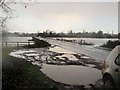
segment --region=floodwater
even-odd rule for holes
[[[31,37],[7,37],[7,39],[3,42],[27,42],[29,40],[33,38]]]
[[[111,39],[101,38],[103,39],[99,38],[63,38],[61,39],[73,40],[77,40],[75,41],[80,42],[81,39],[86,41],[87,42],[92,43],[96,46],[99,46],[105,43],[109,40],[113,40],[111,41],[115,40],[119,40],[118,39],[110,38]],[[8,38],[4,41],[7,42],[26,42],[30,39],[32,39],[32,37],[6,37]]]
[[[115,41],[113,40],[119,40],[116,38],[61,38],[63,39],[72,40],[76,40],[76,42],[80,42],[81,40],[85,40],[85,42],[91,43],[95,44],[92,46],[100,46],[104,44],[109,40]],[[55,39],[56,39],[56,38],[55,37]]]
[[[87,85],[95,82],[102,78],[102,74],[101,71],[95,68],[91,68],[94,66],[89,65],[89,67],[85,66],[75,65],[52,65],[43,63],[42,68],[40,70],[49,77],[55,81],[67,84],[76,85]],[[53,48],[48,49],[53,52],[60,53],[64,53],[63,55],[66,57],[67,54],[67,57],[71,59],[72,57],[72,59],[75,57],[71,56],[71,54],[75,54],[77,50],[79,54],[80,53],[83,51],[81,50],[85,51],[84,46],[84,48],[82,47],[77,46],[75,47],[74,45],[74,48],[71,44],[67,44],[65,45],[64,43],[64,46],[65,48],[57,47],[57,46]],[[41,66],[41,62],[40,64],[39,61],[35,61],[37,62],[32,62],[33,65]],[[36,54],[32,51],[30,52],[33,52],[32,56],[36,56],[38,54]],[[89,58],[90,57],[85,57],[85,56],[81,58],[87,59],[85,58]],[[28,57],[32,55],[31,54],[27,54]],[[99,51],[95,51],[95,55],[96,57],[96,52],[97,52]],[[92,49],[87,48],[86,50],[88,50],[88,49],[90,50]],[[66,48],[67,46],[69,48]],[[90,55],[92,53],[91,51]],[[75,49],[73,50],[70,49]],[[90,51],[86,51],[87,52],[88,52]],[[17,55],[16,57],[18,57]]]
[[[7,46],[17,46],[18,44],[16,43],[19,43],[19,46],[23,46],[27,44],[29,44],[24,42],[29,42],[27,41],[32,39],[32,37],[5,37],[7,38],[3,38],[5,39],[1,42],[9,42],[7,44]],[[34,44],[34,42],[32,40],[30,44]],[[3,46],[5,45],[6,47],[6,44],[4,43]]]
[[[46,64],[45,62],[41,63],[40,60],[42,61],[46,61],[41,57],[40,57],[41,55],[44,56],[45,52],[43,53],[42,51],[44,51],[43,49],[41,52],[33,51],[37,49],[30,50],[32,49],[27,50],[23,49],[25,50],[15,50],[8,55],[10,55],[14,57],[26,59],[26,60],[31,62],[34,65],[36,65],[42,68],[39,69],[45,74],[52,79],[57,82],[59,82],[67,84],[76,85],[87,85],[95,82],[102,78],[102,76],[101,71],[95,68],[92,68],[94,65],[89,64],[88,66],[72,65],[60,65]],[[49,48],[52,49],[55,53],[55,51],[59,51],[59,53],[64,52],[63,56],[69,58],[69,60],[77,60],[77,58],[73,57],[71,52],[60,47],[57,46],[53,48]],[[81,58],[88,58],[87,56],[85,57],[85,56]],[[59,48],[59,50],[55,49],[58,48]],[[48,52],[49,53],[47,50],[46,53]],[[34,57],[36,58],[31,58]],[[47,57],[47,54],[46,55]],[[62,55],[61,56],[62,58]]]
[[[51,48],[48,50],[54,52],[59,53],[64,53],[75,54],[75,53],[66,49],[56,46],[57,47]]]
[[[65,66],[65,65],[60,66],[58,65],[53,65],[43,64],[43,66],[41,70],[42,72],[55,81],[67,84],[76,85],[87,85],[95,82],[100,79],[101,79],[102,75],[100,70],[94,68],[82,66],[70,65]]]
[[[80,52],[80,54],[84,54],[91,57],[92,58],[96,60],[105,60],[108,55],[109,55],[110,51],[105,50],[97,48],[91,47],[92,46],[87,47],[89,46],[79,45],[74,43],[66,42],[55,40],[53,40],[49,39],[49,43],[53,44],[57,46],[59,46],[66,49],[79,54]]]

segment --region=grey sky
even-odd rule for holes
[[[57,32],[67,32],[70,30],[72,30],[76,32],[82,32],[84,28],[84,30],[89,32],[93,31],[95,32],[99,30],[104,30],[102,31],[111,33],[113,29],[114,33],[117,33],[118,31],[118,3],[116,2],[55,2],[42,2],[38,3],[33,3],[29,4],[27,8],[24,8],[24,6],[20,4],[20,5],[17,4],[13,6],[12,4],[11,7],[16,10],[14,13],[19,16],[16,18],[14,18],[8,21],[7,26],[9,29],[9,31],[29,32],[35,32],[40,31],[40,32],[44,31],[48,29]]]

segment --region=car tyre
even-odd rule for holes
[[[103,82],[104,86],[104,90],[115,90],[113,79],[112,80],[111,76],[106,76],[105,78],[104,76]]]

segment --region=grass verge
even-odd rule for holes
[[[14,48],[3,48],[2,51],[2,88],[3,90],[6,89],[14,89],[18,90],[19,88],[19,90],[26,89],[53,89],[57,90],[58,87],[56,83],[52,80],[46,76],[41,72],[39,67],[35,66],[34,66],[30,63],[22,59],[17,59],[19,58],[12,57],[8,55],[13,49],[16,49]]]

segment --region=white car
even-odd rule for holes
[[[117,90],[120,90],[120,45],[119,45],[115,47],[110,53],[107,58],[104,62],[104,66],[102,70],[103,75],[103,79],[104,87],[107,89],[113,88],[117,88]]]

